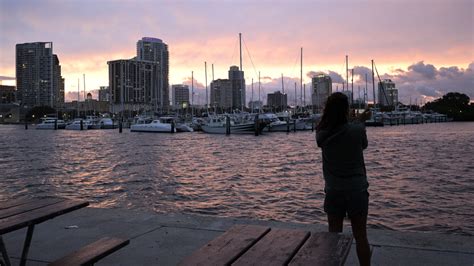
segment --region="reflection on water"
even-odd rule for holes
[[[0,201],[21,196],[49,197],[53,196],[72,197],[85,199],[100,207],[119,207],[167,212],[176,212],[312,223],[325,223],[325,217],[322,206],[324,196],[320,151],[316,148],[313,132],[274,133],[263,136],[223,136],[198,133],[166,134],[119,133],[115,130],[93,131],[49,131],[25,130],[20,126],[0,125]],[[472,205],[474,201],[474,136],[474,123],[445,123],[377,128],[368,128],[369,146],[365,154],[370,186],[370,211],[369,223],[371,227],[403,230],[447,232],[474,235],[474,213]]]

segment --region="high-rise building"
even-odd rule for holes
[[[175,84],[177,85],[172,85],[172,103],[174,108],[178,108],[179,109],[184,108],[189,105],[189,86],[187,85]]]
[[[398,104],[398,91],[395,87],[395,83],[391,80],[390,79],[386,79],[378,83],[378,101],[377,101],[380,106],[397,106]]]
[[[227,79],[218,79],[211,82],[210,87],[210,107],[212,108],[217,107],[215,108],[233,109],[233,84],[231,80]]]
[[[109,68],[109,88],[111,99],[113,112],[143,110],[151,110],[162,113],[168,111],[169,107],[169,58],[168,47],[161,39],[145,37],[137,42],[137,56],[132,59],[121,59],[108,62]]]
[[[211,86],[210,107],[215,107],[229,109],[242,109],[245,105],[245,85],[244,72],[239,70],[239,67],[235,66],[231,66],[228,72],[228,79],[218,79],[211,82]]]
[[[327,99],[332,92],[332,81],[330,75],[320,74],[312,78],[312,102],[313,108],[320,110],[324,108]]]
[[[109,86],[113,112],[120,112],[141,109],[151,111],[161,112],[169,106],[169,102],[168,97],[161,85],[161,76],[159,63],[150,61],[143,61],[131,59],[129,60],[116,60],[108,62],[109,70]]]
[[[161,39],[149,37],[145,37],[137,42],[137,55],[136,59],[142,61],[147,61],[158,62],[160,66],[160,72],[161,80],[159,85],[163,92],[166,99],[169,99],[169,58],[168,45],[161,40]],[[169,108],[169,102],[168,105],[164,107]]]
[[[272,108],[274,108],[278,110],[282,110],[286,109],[287,105],[287,94],[281,93],[280,91],[276,91],[278,92],[271,93],[267,95],[267,105]]]
[[[241,109],[246,106],[245,105],[246,94],[245,89],[245,83],[244,72],[239,70],[239,66],[231,66],[228,72],[229,79],[232,83],[232,108],[235,109]]]
[[[102,102],[110,102],[111,98],[110,95],[110,91],[108,86],[100,86],[98,96],[98,100]]]
[[[61,108],[64,103],[64,80],[61,75],[61,68],[57,55],[53,54],[53,42],[36,42],[34,43],[25,43],[16,45],[16,71],[17,99],[24,107],[45,106],[49,106],[55,108]]]

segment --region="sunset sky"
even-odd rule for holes
[[[370,60],[374,59],[382,78],[391,78],[396,82],[402,102],[428,100],[441,96],[450,90],[468,94],[469,98],[474,99],[474,4],[473,0],[344,0],[322,1],[315,0],[277,1],[203,1],[89,0],[43,1],[0,0],[0,76],[3,84],[15,84],[15,44],[28,42],[53,41],[54,51],[59,57],[67,93],[77,91],[77,81],[84,74],[88,91],[97,90],[99,86],[108,85],[108,72],[107,61],[134,57],[136,52],[136,42],[143,37],[158,37],[169,45],[170,59],[170,84],[188,83],[193,70],[197,89],[202,89],[204,82],[204,61],[208,62],[208,83],[212,80],[211,63],[215,66],[215,78],[226,78],[229,66],[239,64],[238,33],[243,34],[243,66],[247,85],[251,84],[252,77],[256,83],[260,70],[262,79],[262,99],[270,91],[281,90],[281,73],[285,78],[285,88],[294,91],[294,81],[299,84],[300,68],[300,48],[303,47],[303,83],[309,83],[314,73],[323,72],[332,74],[335,89],[345,76],[345,55],[349,55],[349,68],[355,68],[354,87],[365,86],[365,81],[361,80],[370,67]],[[68,100],[76,94],[67,95]],[[251,95],[249,85],[247,96]]]

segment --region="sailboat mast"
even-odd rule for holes
[[[368,101],[367,92],[367,88],[368,90],[367,85],[368,81],[367,80],[367,73],[365,73],[365,80],[366,84],[364,92],[364,107],[366,107]]]
[[[284,86],[284,81],[283,74],[282,72],[281,76],[282,90],[283,95],[285,93]]]
[[[241,109],[242,113],[244,111],[245,101],[244,97],[245,93],[244,80],[244,74],[242,64],[242,48],[241,43],[242,37],[240,32],[239,34],[239,41],[240,59],[240,70],[242,74],[240,81],[241,85],[240,84],[241,94]]]
[[[303,94],[303,62],[303,47],[301,47],[300,60],[300,98],[301,106],[303,106],[303,102],[302,104],[303,98],[302,99]]]
[[[348,91],[348,55],[346,55],[346,88]]]
[[[353,79],[354,74],[354,70],[352,67],[351,72],[351,104],[353,104],[354,96],[354,89],[353,84],[354,86]]]
[[[375,86],[374,70],[374,60],[371,60],[372,66],[372,75],[373,91],[373,97],[374,101],[373,105],[375,109],[376,106],[376,101]]]
[[[205,78],[206,94],[206,100],[205,102],[206,106],[206,110],[208,114],[208,91],[207,76],[207,63],[205,60]]]
[[[192,117],[194,114],[194,83],[193,72],[192,70],[192,75],[191,77],[192,81],[191,88],[192,92],[191,93],[191,103]]]
[[[251,100],[252,104],[251,109],[252,109],[251,111],[253,114],[254,110],[254,104],[255,106],[254,99],[254,87],[253,89],[254,83],[253,79],[252,77],[251,86]]]
[[[80,80],[78,77],[78,87],[77,85],[78,92],[77,97],[78,95],[77,104],[77,116],[79,116],[79,108],[80,92]]]
[[[295,87],[295,110],[296,112],[297,102],[297,84],[296,81],[294,85]]]
[[[261,92],[260,93],[261,87],[260,74],[260,70],[259,73],[259,80],[258,93],[259,105],[264,105],[262,104],[261,104],[261,100],[260,96]],[[259,114],[260,112],[261,107],[259,106]]]

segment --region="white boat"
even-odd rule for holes
[[[165,117],[160,117],[159,120],[163,123],[170,123],[168,124],[174,123],[174,127],[176,128],[176,132],[192,132],[194,131],[193,128],[185,123],[183,123],[177,122],[177,117],[167,116]]]
[[[42,118],[41,121],[42,119],[41,123],[36,126],[36,129],[47,129],[54,130],[56,125],[56,129],[63,129],[66,127],[66,123],[62,120],[57,119],[53,118]]]
[[[226,134],[227,132],[226,120],[226,116],[211,116],[207,122],[207,123],[201,126],[203,132],[213,134]],[[234,119],[229,116],[229,134],[244,134],[255,133],[255,125],[254,121],[243,121],[237,124]],[[261,133],[263,129],[267,124],[265,123],[260,123],[259,125],[258,132]]]
[[[149,123],[147,123],[147,120],[143,119],[138,119],[136,123],[130,126],[130,131],[133,132],[144,132],[165,133],[175,133],[177,128],[173,127],[171,123],[165,123],[159,120],[153,120]]]
[[[88,128],[88,124],[85,120],[79,119],[77,119],[72,122],[66,125],[65,129],[70,130],[81,130],[81,120],[82,122],[82,130],[87,130]]]

